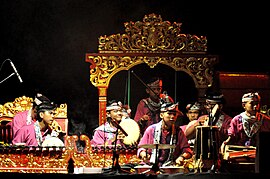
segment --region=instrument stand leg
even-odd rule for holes
[[[119,153],[117,151],[117,147],[116,145],[117,141],[115,141],[113,153],[112,160],[112,167],[110,172],[109,170],[109,174],[115,174],[128,173],[132,173],[129,171],[127,171],[121,168],[121,166],[119,164]],[[117,139],[118,134],[118,130],[117,129],[116,136],[115,138]]]
[[[116,175],[124,173],[130,174],[132,172],[122,169],[121,166],[119,164],[119,153],[116,153],[118,152],[114,150],[113,153],[113,155],[112,160],[113,158],[113,163],[111,169],[111,170],[103,172],[105,173],[112,174],[112,175]]]
[[[202,154],[201,154],[199,159],[196,161],[195,165],[195,169],[194,173],[202,173],[203,163],[202,158]]]
[[[159,153],[158,149],[158,145],[156,143],[156,151],[155,162],[151,168],[152,169],[147,170],[141,173],[146,174],[146,173],[153,174],[160,174],[165,172],[161,170],[158,164],[158,151]]]
[[[211,163],[213,163],[209,171],[209,173],[214,173],[218,172],[218,158],[219,160],[218,153],[216,139],[214,139],[213,133],[212,129],[213,130],[211,126],[210,131],[210,143],[211,141],[210,151],[214,152],[212,154],[212,158],[213,162]]]

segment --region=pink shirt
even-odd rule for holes
[[[142,136],[147,127],[155,123],[157,123],[161,120],[159,114],[160,116],[160,107],[151,109],[147,106],[150,105],[145,103],[146,102],[148,98],[140,100],[140,101],[137,106],[137,109],[135,114],[134,119],[139,125],[140,126],[140,130],[141,136]],[[147,121],[141,122],[140,118],[141,119],[143,115],[147,115],[151,118]]]
[[[184,133],[180,127],[176,129],[176,146],[173,155],[174,160],[179,157],[182,153],[188,153],[192,155],[193,155],[193,152],[188,143],[188,141]],[[154,124],[150,126],[146,129],[146,130],[138,145],[139,146],[145,144],[154,144],[155,130],[158,125],[159,124]],[[170,142],[171,131],[166,137],[166,142],[159,142],[162,144],[169,144]],[[137,152],[137,156],[139,157],[140,152],[147,149],[143,148],[139,148]],[[149,149],[146,151],[150,154],[152,154],[152,149]]]
[[[12,143],[14,146],[17,143],[25,143],[27,147],[28,146],[38,146],[38,143],[36,139],[36,135],[35,130],[34,123],[33,123],[29,125],[25,125],[17,131],[13,138]]]
[[[32,123],[28,125],[25,125],[17,131],[14,137],[13,136],[12,144],[15,145],[17,143],[25,143],[26,146],[39,146],[37,138],[36,139],[35,123]],[[42,141],[40,142],[44,141],[45,138],[49,131],[50,130],[48,130],[43,131],[45,132],[41,131]]]
[[[96,147],[100,147],[104,146],[104,144],[113,146],[112,141],[116,134],[116,129],[115,127],[111,127],[109,123],[107,121],[104,126],[104,124],[95,129],[93,137],[91,140],[91,145],[98,146]],[[117,140],[117,144],[121,144],[119,145],[124,146],[124,144],[119,140]]]
[[[31,115],[31,110],[25,110],[27,111],[19,112],[14,116],[14,117],[11,123],[10,123],[12,128],[13,136],[15,135],[17,131],[25,125],[30,124],[34,121],[32,120]]]
[[[263,114],[260,114],[261,121],[261,125],[259,129],[250,137],[248,137],[244,129],[243,124],[243,116],[244,112],[242,113],[237,115],[232,119],[230,127],[228,130],[228,135],[231,136],[231,140],[230,140],[229,144],[235,145],[239,145],[243,146],[247,145],[246,141],[250,141],[250,145],[252,146],[256,146],[257,140],[257,134],[259,134],[259,132],[270,132],[270,117]]]

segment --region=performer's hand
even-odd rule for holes
[[[231,136],[230,136],[224,141],[223,142],[221,145],[220,150],[220,154],[224,155],[225,151],[225,148],[227,144],[231,139]]]
[[[202,117],[198,119],[199,124],[202,126],[208,125],[207,124],[207,122],[209,118],[208,116],[204,116],[206,117]]]
[[[148,163],[150,159],[150,155],[145,152],[147,151],[142,151],[140,154],[141,159],[146,163]]]
[[[184,162],[185,158],[183,156],[179,156],[175,161],[176,165],[179,166],[183,166],[184,164]]]
[[[117,139],[122,141],[123,139],[124,141],[125,136],[120,130],[117,137]]]
[[[146,114],[141,117],[141,121],[148,121],[150,119],[149,115]]]
[[[220,150],[220,154],[224,155],[226,143],[224,141],[221,145]]]

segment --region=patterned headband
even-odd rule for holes
[[[115,110],[120,110],[122,108],[122,104],[119,100],[118,102],[115,102],[106,107],[106,111]]]
[[[146,84],[150,87],[162,87],[162,80],[159,79],[155,81],[151,83]]]
[[[253,93],[252,91],[251,93],[247,93],[242,96],[242,102],[255,101],[260,101],[261,98],[257,92]]]

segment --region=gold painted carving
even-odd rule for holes
[[[19,112],[20,112],[31,109],[33,100],[32,98],[24,96],[16,98],[13,102],[6,102],[4,105],[0,104],[0,117],[8,117],[12,118]],[[67,104],[60,104],[60,105],[56,110],[55,118],[67,118]]]
[[[181,33],[181,27],[182,23],[172,23],[168,21],[163,21],[160,15],[152,14],[145,15],[142,21],[124,23],[125,30],[125,34],[116,34],[100,36],[98,49],[99,53],[90,53],[86,54],[86,62],[90,63],[90,82],[96,87],[103,90],[108,88],[111,78],[120,71],[124,70],[128,70],[137,65],[144,63],[153,68],[159,64],[165,64],[177,71],[181,71],[185,72],[193,79],[195,86],[198,90],[199,98],[204,94],[206,89],[213,84],[214,65],[218,63],[218,56],[207,54],[207,38],[204,36],[199,36]],[[104,117],[103,113],[99,115],[99,124],[101,124]],[[99,103],[103,103],[100,100]]]
[[[132,52],[143,52],[147,51],[152,52],[164,52],[168,53],[191,52],[207,52],[207,40],[205,36],[199,37],[195,35],[185,34],[181,34],[181,27],[182,23],[172,23],[168,21],[163,21],[160,15],[152,14],[148,14],[150,15],[145,15],[142,21],[132,22],[133,21],[124,23],[125,29],[126,34],[116,34],[108,36],[101,36],[99,39],[99,49],[100,53],[108,53],[108,51],[118,51],[127,53]]]
[[[158,63],[170,66],[177,71],[183,71],[190,75],[193,79],[197,88],[204,88],[211,84],[212,85],[213,65],[217,63],[217,59],[215,56],[193,55],[169,56],[156,56],[152,57],[144,56],[107,56],[103,55],[98,57],[103,59],[103,62],[100,64],[96,64],[96,68],[90,71],[91,75],[90,81],[91,81],[93,85],[97,87],[108,86],[111,78],[118,72],[124,70],[128,70],[134,66],[139,64],[144,63],[148,64],[153,69]],[[98,59],[96,57],[89,55],[87,60],[92,63],[96,62],[92,60]],[[91,73],[93,70],[96,73]]]
[[[115,34],[107,36],[101,36],[99,39],[99,53],[91,54],[86,54],[86,62],[90,62],[90,80],[93,85],[97,87],[108,87],[111,78],[118,72],[122,70],[128,70],[134,66],[145,62],[150,68],[154,68],[159,63],[167,65],[178,71],[183,71],[189,74],[193,79],[197,88],[205,88],[212,83],[213,67],[218,61],[216,56],[206,54],[207,50],[207,39],[204,35],[199,37],[195,35],[185,34],[181,34],[181,28],[182,23],[172,23],[168,21],[163,21],[160,15],[152,14],[145,16],[142,21],[124,23],[126,33],[122,34]]]

